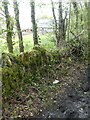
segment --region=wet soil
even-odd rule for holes
[[[48,109],[45,110],[41,115],[42,117],[47,118],[68,118],[66,119],[71,118],[87,118],[89,120],[90,118],[90,89],[88,87],[88,72],[87,67],[86,69],[84,65],[83,67],[78,66],[74,66],[74,69],[71,69],[71,71],[69,71],[69,76],[65,77],[64,78],[64,83],[62,87],[61,86],[60,91],[57,96],[54,100],[52,106]]]
[[[55,89],[54,93],[53,91],[51,97],[51,98],[47,96],[46,97],[48,102],[44,104],[48,104],[45,106],[40,98],[40,96],[38,96],[37,95],[37,91],[36,93],[34,89],[35,99],[35,100],[33,100],[33,112],[32,110],[31,112],[28,110],[26,104],[24,108],[25,101],[26,102],[30,102],[30,101],[29,97],[28,100],[24,101],[24,102],[23,106],[20,107],[20,105],[14,102],[11,104],[15,104],[13,107],[15,110],[15,112],[17,108],[19,109],[20,113],[17,114],[20,114],[17,119],[22,118],[26,119],[31,117],[40,118],[46,118],[44,119],[51,118],[67,118],[65,119],[72,118],[86,118],[89,120],[90,118],[90,90],[88,86],[88,68],[85,64],[81,63],[74,63],[73,65],[69,66],[68,72],[64,74],[66,75],[61,77],[60,76],[62,75],[59,75],[61,67],[60,69],[55,72],[56,76],[58,76],[59,83],[57,83],[54,85],[54,89],[57,86],[57,90]],[[5,114],[3,114],[4,118],[7,118],[8,115],[9,117],[11,113],[10,110],[8,109],[9,111],[5,111]],[[37,108],[38,110],[38,111],[35,115],[34,112]],[[25,109],[22,110],[20,112],[20,109],[22,107]],[[14,106],[16,105],[18,106],[16,107]],[[51,93],[51,92],[49,93],[50,95]],[[37,99],[36,99],[36,95],[37,97]],[[21,114],[22,111],[22,116]],[[10,108],[11,110],[11,107]]]

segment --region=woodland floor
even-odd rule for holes
[[[64,65],[64,69],[62,68],[63,70],[66,69],[65,75],[62,76],[60,75],[59,74],[61,67],[62,66],[57,65],[56,68],[57,68],[55,73],[56,77],[56,78],[53,79],[53,81],[57,79],[58,79],[59,82],[57,84],[53,84],[53,82],[49,80],[51,79],[49,78],[45,79],[50,82],[43,83],[43,85],[42,87],[42,83],[39,83],[39,87],[34,85],[34,87],[26,86],[24,84],[24,92],[19,92],[21,91],[16,90],[16,96],[15,94],[5,100],[3,100],[3,104],[2,108],[3,112],[3,119],[16,118],[29,118],[33,117],[40,118],[88,118],[88,120],[90,119],[90,91],[86,90],[88,76],[87,73],[87,67],[85,64],[78,62],[71,64],[73,65],[67,66]],[[40,86],[42,89],[41,88],[39,89]]]

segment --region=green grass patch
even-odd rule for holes
[[[48,50],[56,49],[55,40],[54,39],[54,35],[52,33],[48,33],[44,35],[42,35],[40,36],[41,40],[41,45],[47,49]]]
[[[48,50],[56,49],[55,40],[54,39],[54,35],[51,33],[46,33],[48,34],[40,35],[39,34],[40,39],[39,40],[39,44]],[[23,35],[23,39],[24,49],[25,52],[30,52],[32,49],[34,45],[33,39],[33,35],[31,34],[29,35]],[[14,54],[19,54],[19,41],[17,35],[14,40],[13,38],[13,48]],[[1,48],[0,48],[2,52],[6,52],[7,53],[8,52],[7,43],[5,39],[6,38],[0,38],[1,46]]]

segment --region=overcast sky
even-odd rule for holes
[[[20,16],[20,20],[21,28],[23,29],[30,28],[32,26],[31,21],[31,11],[30,4],[30,0],[17,0],[19,3],[19,8]],[[49,6],[47,7],[46,5],[46,9],[44,6],[45,9],[41,8],[43,7],[39,8],[41,7],[36,7],[36,11],[35,9],[36,13],[36,19],[41,17],[42,16],[52,16],[52,11]],[[14,14],[12,0],[9,0],[11,4],[9,8],[9,11],[12,16],[14,16]],[[42,2],[42,0],[35,0],[36,4],[36,6],[41,4]],[[45,4],[49,4],[50,2],[50,0],[43,0],[44,5]]]
[[[20,16],[20,20],[21,28],[23,29],[30,28],[32,26],[31,21],[31,11],[30,4],[30,0],[16,0],[18,1],[20,6],[19,5]],[[50,5],[51,1],[49,0],[35,0],[36,5],[36,10],[35,9],[36,13],[36,19],[41,17],[44,16],[48,16],[52,17],[52,9],[50,7],[51,3]],[[11,7],[9,7],[10,14],[13,15],[14,15],[13,8],[12,0],[9,0],[11,4]],[[46,6],[42,6],[41,4],[43,3],[47,5]],[[58,0],[53,0],[54,2],[58,2]],[[66,0],[62,0],[62,2],[68,1]],[[41,5],[41,9],[40,7],[37,7],[39,5]]]
[[[17,0],[20,4],[19,3],[20,7],[19,5],[20,15],[20,20],[21,28],[23,29],[30,28],[32,26],[31,21],[31,13],[30,4],[30,0]],[[49,4],[52,2],[49,0],[35,0],[36,6],[39,5],[41,5],[41,9],[40,7],[36,7],[36,19],[41,17],[42,16],[52,16],[52,10],[48,4]],[[12,0],[9,0],[11,4],[11,7],[9,7],[10,14],[13,15],[14,15],[13,8]],[[47,5],[42,7],[41,3],[43,2],[45,4],[47,4]],[[65,3],[67,0],[60,0]],[[54,2],[58,2],[58,0],[53,0]],[[75,1],[79,1],[81,0],[77,0]]]
[[[20,19],[22,28],[28,27],[27,28],[32,26],[31,23],[31,11],[30,4],[27,0],[27,2],[25,2],[21,5],[20,6]],[[52,16],[52,12],[50,8],[48,7],[45,8],[47,9],[43,9],[39,7],[36,7],[35,11],[36,13],[36,19],[41,17],[42,16]],[[43,2],[40,0],[36,0],[36,5],[39,4],[39,5]],[[43,0],[43,1],[45,4],[50,2],[49,1],[49,0],[48,1],[47,3],[46,0]],[[38,1],[38,2],[37,3],[37,1]]]

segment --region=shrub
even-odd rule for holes
[[[34,49],[30,52],[26,52],[21,54],[17,56],[11,55],[13,54],[8,54],[4,53],[2,56],[2,75],[3,91],[3,95],[6,96],[10,95],[12,92],[13,91],[17,89],[15,88],[19,89],[21,88],[23,83],[26,83],[37,82],[40,78],[43,71],[43,70],[47,70],[45,72],[47,71],[50,60],[50,56],[46,50],[44,48],[40,47],[34,47]]]

